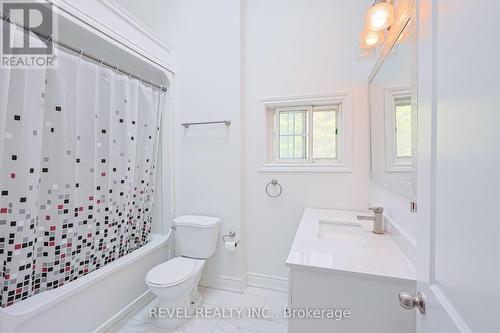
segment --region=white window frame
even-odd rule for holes
[[[277,107],[272,113],[272,117],[270,118],[272,131],[271,137],[272,143],[271,142],[272,152],[272,160],[281,163],[305,163],[309,160],[307,158],[309,147],[308,129],[310,120],[309,119],[309,112],[311,111],[311,107],[307,106],[293,106],[291,107]],[[305,112],[305,123],[304,129],[305,131],[302,136],[306,138],[305,152],[306,158],[302,159],[281,159],[279,156],[280,139],[279,116],[280,112]]]
[[[385,134],[386,142],[386,171],[391,173],[396,172],[412,172],[412,157],[397,157],[397,144],[396,121],[396,106],[399,100],[408,100],[411,102],[411,88],[408,86],[403,86],[401,87],[394,87],[385,89],[385,127],[386,136]]]
[[[264,111],[262,121],[258,121],[257,134],[258,150],[261,157],[258,168],[258,172],[352,172],[352,125],[351,92],[334,93],[267,98],[261,98]],[[309,118],[307,122],[308,128],[307,134],[309,138],[307,150],[311,153],[306,154],[307,159],[282,159],[276,158],[279,153],[279,140],[276,136],[278,131],[277,111],[295,111],[305,111]],[[336,137],[336,159],[312,159],[313,129],[312,117],[314,110],[326,109],[336,108],[336,126],[339,133]]]
[[[311,144],[309,148],[311,151],[311,163],[321,163],[338,164],[342,159],[342,138],[343,134],[342,127],[342,104],[333,104],[331,105],[318,105],[312,107],[310,126],[310,130]],[[335,144],[336,152],[336,158],[314,158],[313,153],[314,137],[313,116],[314,112],[320,112],[322,111],[331,111],[335,112],[335,117],[336,131],[335,136],[336,146]]]
[[[341,136],[340,126],[342,117],[341,114],[341,105],[337,104],[332,105],[306,106],[279,107],[275,108],[271,119],[272,123],[271,127],[273,130],[271,137],[273,141],[272,145],[273,149],[272,154],[273,156],[272,161],[275,163],[327,163],[334,164],[341,160]],[[302,135],[305,139],[305,158],[301,159],[290,159],[280,158],[280,142],[281,138],[279,121],[280,121],[280,113],[289,113],[292,112],[304,112],[305,118],[304,128],[305,130]],[[314,112],[323,112],[328,111],[335,112],[336,127],[335,144],[336,149],[335,158],[314,158],[313,154],[314,144]]]

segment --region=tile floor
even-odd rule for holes
[[[287,323],[286,319],[282,317],[283,308],[287,305],[287,293],[252,287],[247,287],[243,294],[221,290],[206,288],[201,288],[200,290],[203,296],[202,307],[211,308],[241,308],[258,307],[267,308],[266,314],[272,314],[274,318],[270,319],[254,318],[248,315],[243,315],[242,318],[215,318],[211,319],[199,318],[193,318],[185,324],[174,331],[174,333],[237,333],[241,332],[246,333],[250,332],[255,333],[287,333]],[[157,301],[153,300],[136,314],[133,318],[123,323],[119,323],[114,326],[113,332],[126,333],[167,333],[168,331],[157,326],[154,319],[149,317],[149,309],[157,305]],[[117,325],[122,326],[116,330]]]

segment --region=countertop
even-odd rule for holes
[[[416,280],[416,270],[391,240],[385,235],[372,234],[373,221],[358,221],[356,215],[373,215],[372,213],[361,211],[350,211],[306,208],[304,212],[287,260],[287,266],[292,267],[318,269],[347,272],[381,277],[396,278],[410,280]],[[366,241],[362,243],[344,243],[318,237],[320,219],[360,224],[363,229],[364,235]]]

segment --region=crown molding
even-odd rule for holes
[[[101,2],[117,14],[121,16],[129,23],[144,34],[148,38],[156,44],[166,52],[169,53],[171,52],[172,48],[171,46],[161,41],[159,36],[156,32],[146,25],[139,19],[114,0],[98,0]]]
[[[174,67],[171,62],[172,54],[170,47],[158,39],[157,35],[113,0],[96,0],[92,6],[96,7],[100,6],[129,26],[141,36],[148,40],[150,45],[154,45],[153,52],[148,48],[129,37],[125,34],[121,34],[107,22],[104,22],[94,17],[88,11],[89,3],[72,0],[59,0],[61,1],[48,0],[50,3],[64,11],[69,12],[87,25],[107,35],[130,51],[139,55],[167,71],[174,73]]]

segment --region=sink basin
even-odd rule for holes
[[[366,240],[362,226],[360,224],[349,222],[345,222],[326,220],[320,220],[319,223],[318,234],[318,238],[323,239],[345,242],[360,243],[366,243]]]

